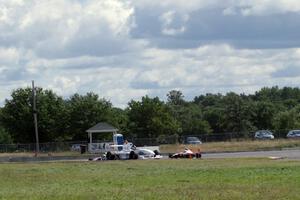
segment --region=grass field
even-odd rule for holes
[[[97,199],[179,199],[288,199],[300,199],[300,162],[289,160],[247,159],[205,159],[201,160],[162,160],[87,162],[51,163],[19,164],[0,164],[0,199]]]

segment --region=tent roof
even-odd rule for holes
[[[112,132],[117,132],[118,130],[118,129],[109,124],[104,122],[101,122],[92,127],[87,130],[86,131],[86,132],[91,133],[97,133]]]

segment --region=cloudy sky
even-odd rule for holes
[[[195,96],[209,92],[214,93],[218,92],[225,93],[229,91],[251,93],[265,86],[300,86],[300,0],[294,0],[127,0],[0,0],[0,106],[9,97],[12,90],[21,87],[30,86],[32,79],[41,87],[54,90],[58,94],[66,97],[77,92],[81,94],[92,91],[109,100],[116,106],[124,108],[130,99],[139,99],[146,94],[164,99],[167,92],[173,89],[180,89],[189,100]]]

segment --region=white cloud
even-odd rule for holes
[[[162,1],[154,0],[131,0],[132,3],[139,8],[145,9],[146,8],[153,8],[165,10],[172,10],[183,13],[191,12],[196,10],[215,7],[219,5],[222,5],[227,4],[228,0],[223,0],[221,4],[219,0],[209,0],[211,1],[203,0],[187,0],[189,1],[183,0],[166,0]]]
[[[6,41],[7,45],[12,45],[21,47],[34,49],[38,55],[45,57],[53,56],[55,57],[62,56],[66,57],[74,56],[80,49],[83,54],[93,54],[100,55],[105,53],[101,47],[104,43],[107,52],[111,53],[121,51],[116,47],[124,41],[130,47],[128,36],[130,30],[134,25],[133,20],[134,8],[124,1],[112,0],[108,0],[98,1],[94,0],[79,2],[81,1],[61,0],[42,1],[35,0],[24,3],[13,4],[8,1],[3,2],[0,11],[0,40]],[[83,47],[85,43],[90,47]]]
[[[300,2],[297,0],[222,0],[224,1],[216,0],[209,0],[211,1],[203,0],[188,0],[190,1],[182,0],[166,0],[162,1],[144,0],[132,0],[133,4],[142,9],[154,8],[163,10],[165,11],[170,9],[177,12],[186,13],[190,13],[198,10],[213,9],[218,8],[223,9],[226,14],[233,14],[236,10],[246,15],[265,15],[277,13],[296,12],[300,12]]]
[[[238,38],[245,35],[247,43],[251,44],[255,41],[266,42],[266,38],[261,39],[261,35],[270,38],[258,21],[249,21],[254,32],[233,32],[240,29],[241,21],[235,19],[247,19],[254,15],[259,20],[264,16],[289,13],[296,13],[300,10],[298,1],[288,0],[277,0],[273,1],[261,0],[214,0],[210,1],[204,0],[166,0],[162,1],[144,0],[123,1],[119,0],[58,0],[40,1],[36,0],[28,1],[17,0],[5,1],[0,1],[0,106],[8,98],[11,91],[19,87],[30,86],[32,80],[36,80],[36,85],[48,89],[52,89],[60,95],[67,97],[77,92],[81,94],[92,91],[112,101],[115,106],[124,107],[132,99],[138,99],[147,94],[163,98],[170,89],[181,89],[187,97],[192,97],[204,92],[227,92],[232,90],[238,92],[253,92],[261,87],[277,85],[284,86],[299,86],[300,73],[298,69],[300,64],[300,50],[296,43],[296,48],[266,49],[240,49],[223,40],[222,36],[232,38],[238,44],[243,38]],[[279,35],[289,39],[281,41],[284,45],[296,32],[291,21],[290,32],[285,36],[280,31]],[[217,15],[229,21],[223,21],[219,18],[212,18]],[[184,44],[177,49],[176,42]],[[141,31],[136,36],[133,31]],[[174,44],[175,48],[167,47]],[[276,24],[274,30],[278,30]],[[267,17],[266,22],[271,19]]]
[[[0,46],[0,63],[3,64],[12,64],[12,63],[16,64],[18,61],[20,56],[19,53],[18,49],[14,48],[1,48]]]
[[[218,45],[216,46],[207,46],[194,49],[179,51],[181,50],[158,50],[157,54],[161,55],[160,64],[155,61],[155,67],[144,72],[144,76],[141,76],[140,84],[147,84],[144,82],[155,82],[157,86],[170,88],[179,87],[187,89],[195,87],[203,88],[221,87],[251,85],[261,87],[268,85],[276,84],[277,80],[272,77],[272,73],[273,73],[285,65],[286,59],[298,49],[281,51],[263,50],[241,50],[235,49],[227,45]],[[293,62],[299,62],[299,57],[289,61]],[[284,53],[285,57],[280,56]]]
[[[66,90],[69,94],[69,95],[73,94],[77,92],[77,88],[80,83],[80,77],[78,76],[71,76],[73,77],[67,76],[56,76],[53,81],[53,86],[52,84],[48,85],[48,88],[54,90],[60,95],[66,96]]]
[[[225,8],[223,11],[223,14],[226,15],[234,15],[238,14],[236,9],[232,7],[227,7],[229,8]]]
[[[108,61],[109,66],[103,66],[97,67],[98,60],[92,68],[85,68],[84,61],[89,59],[84,58],[82,62],[82,67],[77,67],[66,70],[75,63],[81,60],[77,58],[60,60],[36,60],[36,68],[37,72],[21,81],[15,81],[9,86],[1,89],[7,92],[1,92],[1,99],[7,98],[10,90],[30,83],[31,78],[35,78],[37,85],[48,89],[52,89],[59,94],[66,97],[76,92],[83,93],[91,91],[98,93],[100,96],[111,100],[113,104],[124,108],[130,99],[139,99],[144,95],[148,94],[154,96],[159,95],[162,99],[168,91],[175,88],[179,88],[188,96],[198,95],[202,92],[226,92],[232,90],[238,92],[251,92],[264,86],[270,86],[279,84],[284,85],[293,85],[297,77],[291,79],[284,77],[273,77],[274,73],[283,69],[288,59],[288,63],[300,63],[299,49],[269,50],[246,50],[236,49],[225,44],[223,45],[213,45],[203,46],[193,49],[165,50],[154,48],[146,49],[142,52],[136,52],[120,58],[124,62],[114,61]],[[29,62],[34,66],[35,61]],[[39,68],[44,63],[45,67]]]
[[[171,35],[173,36],[184,33],[186,29],[185,24],[188,21],[189,17],[186,13],[185,15],[180,15],[173,11],[169,11],[164,13],[160,16],[160,19],[162,23],[162,33],[166,35]]]
[[[274,0],[276,1],[269,0],[265,0],[255,1],[245,0],[247,1],[242,1],[240,4],[242,14],[245,15],[265,15],[277,13],[296,12],[300,12],[300,2],[297,0]]]

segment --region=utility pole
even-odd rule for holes
[[[33,103],[33,109],[34,125],[35,129],[36,145],[36,157],[39,152],[39,144],[38,129],[37,115],[36,102],[36,89],[34,85],[34,81],[32,79],[32,87]]]

